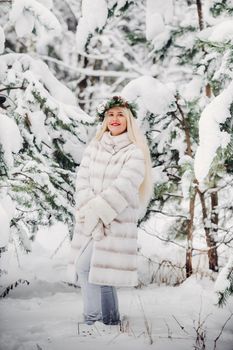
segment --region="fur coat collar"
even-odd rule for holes
[[[125,132],[119,135],[115,136],[111,135],[110,131],[105,131],[100,141],[101,145],[105,148],[105,150],[111,153],[115,153],[119,151],[120,149],[125,147],[132,143],[129,138],[128,133],[129,132]]]

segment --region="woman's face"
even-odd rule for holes
[[[108,129],[114,137],[126,131],[127,130],[127,126],[126,113],[124,108],[122,107],[112,107],[106,112],[107,124]]]

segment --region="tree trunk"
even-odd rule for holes
[[[218,271],[218,254],[215,239],[216,236],[218,231],[218,225],[219,219],[218,212],[216,211],[218,207],[218,192],[216,191],[212,192],[211,193],[211,214],[212,232],[213,244],[214,248],[212,252],[212,256],[213,266],[215,266],[215,271]]]
[[[199,26],[200,30],[203,30],[204,28],[204,22],[203,17],[202,4],[201,0],[196,0],[197,7],[198,17]]]
[[[218,271],[218,257],[216,243],[215,241],[213,232],[211,232],[211,228],[207,224],[207,218],[208,220],[207,214],[207,210],[204,195],[199,189],[198,191],[202,208],[203,222],[205,233],[207,246],[208,246],[209,269],[216,272]],[[214,204],[216,200],[216,197],[214,194]]]
[[[218,271],[218,256],[216,244],[215,240],[215,236],[217,232],[218,220],[218,214],[214,210],[218,204],[218,196],[217,192],[211,192],[211,229],[209,224],[207,227],[207,210],[204,195],[199,189],[198,191],[202,207],[203,221],[205,233],[207,245],[209,249],[208,252],[209,264],[209,268],[214,271]],[[196,0],[198,16],[200,30],[204,30],[204,21],[203,17],[202,4],[201,0]],[[209,99],[211,97],[212,93],[211,85],[208,82],[205,88],[206,95]]]
[[[186,276],[187,278],[191,276],[193,272],[192,263],[193,241],[193,228],[194,218],[195,206],[195,202],[197,191],[196,187],[195,186],[195,190],[194,195],[190,197],[189,208],[189,215],[190,217],[188,221],[187,239],[186,260]],[[191,141],[190,128],[189,124],[181,107],[177,100],[177,107],[182,118],[181,123],[183,129],[185,133],[186,150],[186,154],[193,158],[193,155]]]
[[[193,245],[192,247],[193,241],[193,226],[194,218],[195,204],[195,200],[197,191],[195,188],[195,191],[194,196],[190,198],[189,209],[190,218],[188,221],[188,230],[187,241],[186,260],[186,276],[187,278],[191,276],[193,272],[192,265],[192,257]]]

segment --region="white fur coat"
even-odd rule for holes
[[[137,224],[139,212],[139,187],[143,180],[145,172],[145,163],[143,154],[140,148],[130,141],[126,132],[117,136],[112,136],[107,130],[99,141],[93,139],[85,150],[81,164],[77,175],[76,188],[77,194],[76,199],[78,212],[74,235],[71,244],[71,252],[69,264],[74,266],[75,262],[90,238],[94,239],[93,252],[89,276],[89,282],[102,285],[123,286],[134,286],[138,284],[137,271]]]

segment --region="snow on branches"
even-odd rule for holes
[[[61,26],[59,22],[52,12],[39,2],[35,0],[15,0],[12,5],[12,8],[10,14],[10,21],[14,24],[16,32],[18,37],[22,37],[30,35],[34,29],[40,34],[40,27],[44,27],[45,30],[52,32],[53,35],[59,35],[61,32]]]
[[[199,138],[200,136],[199,146],[196,153],[194,165],[195,171],[196,176],[199,181],[203,181],[207,175],[209,171],[212,162],[217,150],[221,146],[225,148],[230,141],[230,134],[220,129],[220,124],[224,123],[227,118],[231,118],[230,107],[233,101],[233,81],[221,94],[216,97],[206,106],[201,115],[199,122]]]

